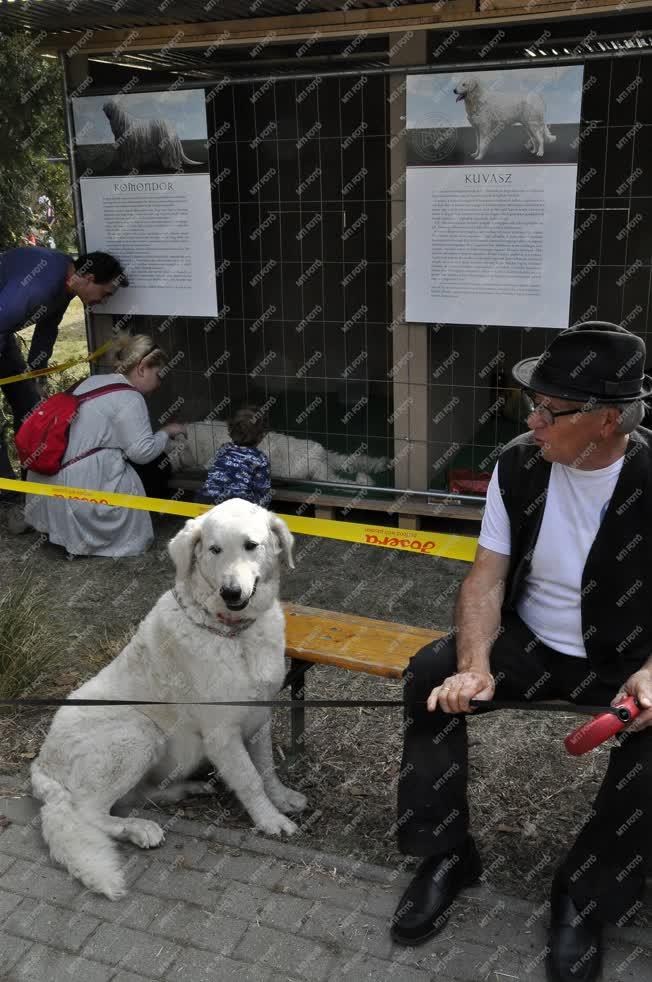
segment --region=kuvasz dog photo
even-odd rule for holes
[[[469,122],[473,128],[476,139],[476,149],[470,155],[476,160],[482,160],[492,142],[510,125],[520,124],[527,135],[526,149],[539,158],[544,157],[544,146],[557,141],[545,121],[546,106],[543,97],[537,92],[512,92],[496,91],[475,75],[461,79],[454,89],[457,102],[463,101]]]
[[[514,164],[539,165],[577,163],[583,77],[583,66],[556,66],[518,69],[485,69],[462,74],[453,72],[408,76],[406,93],[407,164],[411,167],[442,167],[480,163],[484,166]]]
[[[288,815],[306,808],[305,796],[283,785],[275,773],[271,740],[271,716],[269,707],[178,705],[121,706],[60,707],[31,771],[34,794],[42,801],[41,828],[52,857],[90,889],[115,900],[126,893],[125,877],[114,842],[130,842],[145,849],[160,845],[165,832],[154,820],[110,814],[114,805],[124,804],[135,791],[139,801],[177,801],[190,793],[206,792],[206,785],[186,779],[207,759],[225,784],[235,793],[258,829],[270,835],[291,834],[298,828]],[[109,665],[71,694],[69,698],[190,703],[231,700],[242,701],[275,699],[285,676],[284,615],[278,599],[281,560],[292,568],[293,537],[280,517],[240,499],[232,499],[187,522],[168,545],[176,570],[175,587],[164,594],[139,626],[133,638]]]
[[[363,453],[347,455],[328,450],[321,444],[313,440],[295,438],[286,434],[272,431],[265,436],[259,446],[270,460],[272,478],[323,481],[354,482],[365,486],[374,483],[371,475],[389,470],[389,460],[385,457],[374,457]],[[226,421],[187,423],[187,435],[175,438],[176,449],[169,455],[173,470],[204,469],[212,463],[216,450],[230,439]]]

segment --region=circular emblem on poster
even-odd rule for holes
[[[439,162],[449,156],[455,148],[457,143],[457,129],[445,115],[433,113],[425,117],[426,126],[420,127],[412,131],[414,149],[420,158],[429,163]]]

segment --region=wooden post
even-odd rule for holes
[[[68,145],[71,167],[71,175],[73,186],[73,198],[78,239],[78,245],[80,253],[85,251],[86,247],[81,209],[81,195],[74,163],[74,143],[72,137],[72,112],[68,102],[78,88],[83,86],[89,76],[88,57],[85,53],[77,53],[71,56],[66,53],[61,56],[64,69],[64,96],[66,101],[68,126]],[[91,313],[85,308],[86,337],[90,353],[112,337],[113,321],[112,315]],[[96,362],[94,368],[98,367]]]
[[[426,324],[409,324],[405,322],[405,235],[406,211],[406,75],[393,73],[389,82],[390,116],[391,232],[400,228],[399,234],[392,234],[392,315],[393,359],[393,411],[395,470],[395,486],[401,489],[424,490],[428,487],[428,350]],[[400,37],[393,36],[390,51],[390,65],[424,64],[427,60],[427,32],[408,32]]]
[[[419,515],[406,515],[398,514],[398,527],[404,529],[419,530],[421,523]]]
[[[314,517],[318,519],[335,520],[337,516],[335,507],[331,506],[315,505],[314,512]]]

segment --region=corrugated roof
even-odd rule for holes
[[[426,17],[431,7],[430,0],[346,0],[161,0],[144,4],[141,0],[0,0],[0,31],[30,29],[47,49],[49,36],[56,36],[56,48],[72,47],[79,41],[91,61],[111,63],[148,72],[181,74],[198,79],[215,76],[228,67],[235,74],[251,72],[252,60],[242,42],[225,40],[209,46],[214,54],[186,44],[148,43],[144,32],[151,38],[151,29],[190,30],[190,25],[231,22],[276,17],[301,21],[305,15],[334,14],[367,10],[390,11],[400,7],[422,5]],[[325,36],[318,42],[311,41],[311,52],[303,55],[302,65],[324,68],[333,62],[344,61],[361,68],[378,67],[386,62],[386,38],[381,35],[356,44],[355,49],[346,58],[324,31]],[[296,48],[308,34],[296,32],[295,48],[291,48],[293,32],[287,38],[279,37],[273,51],[261,52],[255,64],[276,62],[275,69],[280,74],[296,71]],[[102,45],[103,31],[120,32],[127,38],[119,44],[108,40]],[[87,37],[92,30],[95,46]]]
[[[429,0],[227,0],[75,0],[0,0],[0,31],[30,28],[48,46],[46,35],[58,35],[51,51],[75,45],[79,38],[95,67],[92,72],[98,85],[109,84],[111,70],[106,62],[122,70],[140,68],[145,79],[157,80],[169,74],[201,80],[229,73],[234,76],[273,71],[277,75],[297,72],[298,66],[313,71],[345,67],[363,71],[387,65],[392,32],[376,32],[385,12],[390,17],[399,8],[421,6],[424,21],[430,21],[434,4]],[[652,4],[634,0],[637,10],[633,13],[620,3],[609,13],[554,21],[554,12],[546,25],[547,42],[534,44],[531,36],[541,37],[541,22],[504,24],[502,39],[496,44],[496,26],[471,21],[458,31],[458,37],[438,59],[441,64],[482,58],[483,45],[491,44],[492,58],[500,60],[518,57],[537,58],[612,52],[626,54],[633,50],[646,50],[652,39],[652,16],[641,7],[652,8]],[[250,46],[258,47],[253,24],[249,40],[247,20],[280,17],[279,24],[302,21],[304,15],[357,13],[356,19],[373,10],[377,28],[353,48],[343,36],[325,31],[319,40],[313,40],[310,16],[306,16],[304,32],[279,28],[278,37],[253,57]],[[199,24],[241,21],[244,41],[228,37],[210,45]],[[191,45],[164,42],[166,34],[184,26]],[[102,43],[102,31],[120,32],[124,40]],[[536,9],[540,16],[547,5],[560,7],[558,0],[537,0]],[[309,52],[303,39],[310,37]],[[275,35],[268,20],[266,30]]]
[[[300,70],[326,71],[333,68],[345,66],[363,71],[384,66],[388,63],[386,38],[372,38],[353,53],[343,57],[341,50],[343,42],[325,42],[314,47],[310,53],[297,58],[297,45],[270,46],[254,61],[241,46],[235,49],[224,50],[207,58],[203,51],[195,49],[187,50],[149,51],[131,54],[123,51],[115,60],[109,55],[90,56],[91,73],[97,84],[108,84],[112,76],[105,74],[112,69],[104,67],[109,64],[128,69],[143,69],[143,83],[149,83],[148,73],[165,73],[182,76],[190,80],[213,80],[227,73],[232,76],[272,73],[278,75],[293,74]]]
[[[147,25],[184,24],[263,17],[362,9],[386,8],[388,4],[382,0],[290,0],[193,0],[172,0],[146,4],[141,0],[84,0],[76,3],[69,0],[0,0],[0,29],[28,27],[36,31],[54,32],[67,30],[83,31],[89,28],[126,29]],[[392,7],[418,3],[428,4],[430,0],[392,0]]]

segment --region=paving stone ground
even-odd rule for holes
[[[0,786],[9,792],[0,801],[0,868],[0,979],[8,982],[333,982],[542,982],[547,910],[495,893],[486,882],[463,893],[446,928],[434,940],[413,949],[391,944],[387,923],[409,878],[402,872],[361,863],[243,831],[225,830],[187,819],[169,819],[164,846],[146,853],[133,846],[121,846],[131,892],[116,904],[91,893],[51,862],[40,837],[37,805],[16,778],[0,776]],[[652,929],[608,929],[604,979],[613,982],[648,982],[652,977]]]

